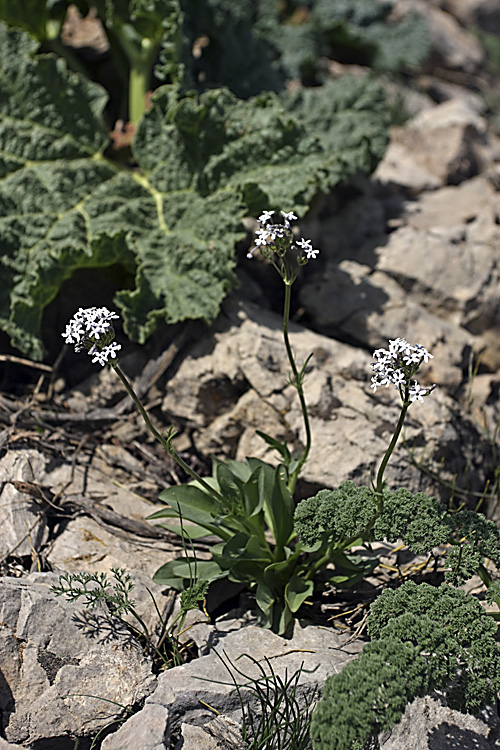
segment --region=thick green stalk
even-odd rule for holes
[[[307,459],[311,446],[311,433],[307,408],[302,383],[303,379],[302,375],[298,372],[294,356],[290,345],[288,329],[289,323],[291,292],[291,287],[293,282],[284,278],[285,288],[285,294],[283,318],[283,334],[286,351],[293,375],[293,382],[298,393],[304,423],[306,438],[306,444],[302,455],[298,461],[297,465],[289,477],[288,488],[292,495],[301,470]]]
[[[184,471],[194,480],[199,483],[208,493],[216,498],[219,502],[224,502],[224,498],[201,477],[181,458],[172,445],[170,440],[165,439],[158,430],[153,425],[147,413],[128,380],[118,364],[110,363],[121,380],[127,392],[133,401],[140,413],[147,427],[156,440],[161,444]]]
[[[113,56],[117,61],[123,78],[128,77],[128,99],[129,121],[133,124],[137,124],[145,112],[146,106],[146,95],[149,87],[152,68],[155,61],[161,37],[161,33],[156,38],[144,37],[132,23],[125,23],[115,14],[111,19],[102,19],[106,33],[113,51]]]
[[[129,119],[132,124],[137,124],[143,115],[146,108],[146,97],[149,86],[152,64],[154,60],[150,50],[146,50],[145,54],[136,56],[130,60],[129,87]],[[150,41],[145,39],[143,42]]]

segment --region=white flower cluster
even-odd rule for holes
[[[115,313],[110,311],[105,307],[94,307],[86,309],[80,308],[70,320],[62,336],[67,344],[74,344],[76,353],[87,349],[93,363],[99,363],[102,367],[111,360],[117,358],[117,352],[121,349],[121,345],[113,342],[114,334],[113,326],[111,321],[120,317]]]
[[[251,258],[257,249],[268,246],[272,249],[276,239],[288,237],[293,241],[293,236],[290,230],[291,227],[290,222],[298,217],[292,212],[288,212],[280,211],[284,224],[272,224],[272,218],[275,211],[265,210],[258,219],[261,226],[256,232],[256,237],[254,246],[246,257]],[[314,258],[319,254],[319,250],[313,248],[311,240],[300,239],[290,246],[303,251],[304,255],[307,260]]]
[[[429,394],[436,387],[422,388],[415,379],[410,386],[410,381],[419,368],[422,362],[427,363],[433,356],[421,344],[411,345],[403,338],[398,338],[389,341],[389,349],[376,349],[373,355],[374,360],[371,364],[371,368],[375,373],[371,379],[371,387],[375,392],[378,387],[393,385],[399,390],[408,386],[408,396],[411,402],[423,402],[423,397]]]

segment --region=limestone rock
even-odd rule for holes
[[[310,407],[313,449],[303,471],[303,479],[309,488],[334,487],[347,478],[368,484],[373,467],[382,459],[399,413],[398,395],[392,390],[373,395],[369,388],[371,356],[366,352],[293,325],[291,332],[291,343],[299,364],[313,351],[305,383],[305,396]],[[289,367],[283,345],[279,318],[252,305],[232,302],[225,306],[226,317],[220,317],[212,336],[195,345],[170,382],[163,408],[170,410],[183,392],[191,391],[191,398],[203,410],[204,400],[199,396],[205,373],[210,372],[211,383],[226,382],[226,370],[235,374],[235,362],[240,372],[234,376],[246,380],[245,391],[229,413],[225,426],[233,419],[235,440],[229,457],[244,460],[245,456],[257,456],[273,463],[275,456],[255,433],[255,427],[260,429],[258,405],[261,401],[275,414],[275,428],[268,414],[265,424],[271,434],[290,439],[292,448],[298,450],[304,438],[302,417],[294,388],[286,383]],[[404,290],[386,274],[373,274],[378,286],[367,286],[376,294],[370,308],[375,322],[366,324],[361,313],[356,319],[355,300],[363,300],[362,288],[352,293],[353,317],[351,328],[370,348],[387,344],[387,337],[404,336],[427,346],[436,356],[422,378],[448,386],[448,378],[458,386],[462,376],[460,364],[472,339],[465,331],[440,319],[407,300]],[[412,418],[406,428],[407,448],[398,445],[388,469],[387,478],[414,491],[423,490],[426,481],[419,470],[406,459],[408,446],[427,446],[427,456],[448,454],[455,471],[461,472],[469,462],[478,468],[475,491],[484,485],[488,451],[471,422],[461,416],[454,402],[439,388],[425,404],[412,409]],[[341,295],[338,283],[322,287],[319,282],[305,302],[314,312],[319,309],[326,315],[330,306],[334,309]],[[212,421],[207,428],[193,431],[193,440],[215,449],[224,443],[214,435],[221,419]],[[377,307],[386,299],[390,301],[384,319],[377,320]],[[230,345],[234,361],[224,363],[217,350],[227,352]],[[393,286],[400,295],[394,308]],[[350,311],[345,307],[347,322]],[[208,419],[212,412],[208,404]]]
[[[383,184],[392,183],[402,187],[411,192],[417,194],[425,190],[433,190],[442,185],[442,180],[430,170],[418,163],[418,155],[409,147],[397,141],[397,134],[392,139],[383,158],[379,163],[374,173],[374,178]]]
[[[36,483],[42,481],[45,473],[46,459],[40,451],[30,450],[9,451],[0,461],[0,523],[2,530],[0,541],[0,558],[8,555],[29,556],[33,550],[38,550],[47,537],[47,528],[43,503],[38,503],[27,494],[15,488],[11,481]]]
[[[380,736],[382,750],[450,750],[454,748],[466,750],[489,750],[500,747],[500,743],[496,743],[493,735],[498,732],[498,719],[493,719],[488,722],[484,721],[484,716],[479,717],[461,713],[445,706],[436,697],[427,696],[418,698],[408,706],[400,722],[389,732]],[[489,725],[491,721],[497,727],[493,734]]]
[[[105,738],[101,746],[102,750],[130,750],[134,748],[138,750],[168,750],[170,746],[170,735],[168,723],[169,713],[168,708],[155,704],[147,704],[142,710],[131,717],[113,734]]]
[[[485,61],[485,53],[479,41],[465,30],[452,15],[426,0],[397,0],[393,13],[394,19],[399,20],[407,14],[415,11],[422,15],[427,22],[429,30],[431,43],[431,61],[434,65],[456,71],[471,73],[477,72]]]
[[[311,281],[301,289],[301,301],[313,318],[315,328],[328,335],[340,335],[358,343],[371,350],[385,345],[389,339],[401,336],[411,341],[426,342],[424,346],[435,355],[426,371],[431,382],[436,382],[450,389],[456,388],[462,381],[463,358],[466,351],[472,349],[474,342],[473,337],[453,322],[444,320],[418,303],[418,298],[409,298],[407,290],[392,273],[374,270],[354,260],[344,260],[322,277]],[[407,268],[414,267],[406,255]],[[411,247],[412,252],[418,253],[418,247]],[[384,253],[385,247],[381,245],[380,254]]]
[[[143,709],[124,724],[118,731],[107,737],[102,750],[127,750],[131,747],[159,750],[169,746],[166,739],[181,736],[175,748],[186,750],[242,750],[246,747],[238,728],[241,713],[240,704],[231,673],[245,696],[244,685],[250,679],[257,679],[273,670],[282,680],[291,678],[298,670],[302,670],[297,689],[298,700],[309,697],[312,691],[321,686],[329,675],[337,672],[361,650],[360,642],[349,643],[349,637],[332,629],[309,626],[303,627],[297,622],[291,639],[287,640],[254,625],[242,627],[242,620],[225,622],[213,629],[209,639],[210,649],[209,654],[186,664],[164,672],[159,676],[156,690],[147,698]],[[214,712],[207,705],[223,716],[214,720]],[[168,727],[164,726],[168,715]]]
[[[212,721],[202,726],[197,726],[184,723],[181,726],[181,738],[176,746],[176,750],[244,750],[248,747],[248,743],[243,740],[238,726],[226,719],[227,718],[223,716],[216,718]]]
[[[447,11],[456,17],[464,27],[471,28],[477,27],[491,34],[500,35],[500,0],[443,0]]]
[[[215,630],[211,638],[212,650],[209,654],[194,661],[163,673],[159,676],[157,689],[146,701],[145,707],[158,704],[169,708],[171,719],[171,730],[173,734],[180,730],[180,723],[195,725],[205,724],[213,719],[214,715],[204,704],[208,705],[238,723],[240,704],[230,672],[231,670],[238,685],[244,685],[248,680],[262,677],[261,667],[269,675],[271,666],[277,676],[291,678],[297,670],[302,669],[297,691],[298,696],[306,694],[323,683],[328,676],[337,672],[360,651],[361,645],[355,642],[347,645],[348,638],[332,629],[321,628],[314,626],[302,627],[296,622],[293,637],[288,640],[281,638],[270,631],[251,626],[227,633]],[[186,749],[196,746],[186,744]],[[238,674],[236,667],[245,675]]]
[[[24,579],[0,579],[0,659],[3,675],[0,697],[4,735],[9,742],[18,742],[28,747],[39,741],[69,736],[88,737],[122,715],[123,709],[119,706],[132,706],[151,692],[155,684],[150,661],[144,656],[140,647],[126,632],[101,629],[94,641],[83,629],[79,606],[54,597],[49,588],[58,578],[52,574],[36,574]]]
[[[404,148],[406,153],[411,154],[417,167],[436,176],[444,184],[457,184],[477,174],[480,168],[480,147],[484,140],[486,129],[486,122],[477,112],[469,100],[462,98],[448,101],[418,114],[404,126],[393,130],[393,140]]]

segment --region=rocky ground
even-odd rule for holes
[[[300,689],[303,700],[363,647],[364,607],[392,573],[374,575],[362,589],[350,595],[332,594],[298,623],[290,641],[256,627],[250,601],[220,586],[207,600],[208,618],[202,611],[189,613],[191,651],[200,658],[167,671],[155,672],[152,661],[124,630],[102,631],[93,639],[82,625],[80,604],[53,597],[50,588],[61,572],[105,572],[126,566],[133,578],[138,611],[153,631],[158,620],[146,588],[150,588],[165,618],[176,613],[175,594],[150,581],[157,567],[181,553],[178,538],[144,520],[158,507],[157,495],[165,487],[187,478],[151,439],[111,370],[93,371],[69,352],[45,369],[6,359],[0,389],[0,573],[1,750],[20,746],[36,750],[88,749],[99,732],[103,750],[181,748],[244,748],[238,729],[238,700],[225,668],[213,647],[232,661],[244,652],[259,660],[272,658],[277,673],[290,675],[304,663]],[[350,478],[366,484],[384,452],[399,412],[395,392],[369,390],[371,351],[398,336],[423,344],[435,357],[423,371],[423,383],[438,385],[431,398],[414,406],[387,474],[389,484],[424,490],[474,506],[482,496],[487,515],[500,524],[497,451],[500,383],[500,144],[492,111],[496,81],[475,30],[500,31],[499,0],[398,1],[395,12],[402,14],[417,6],[429,18],[433,50],[428,70],[409,80],[401,92],[412,117],[393,130],[389,149],[374,175],[324,199],[300,230],[321,252],[297,283],[291,339],[299,362],[312,352],[306,383],[314,446],[298,489],[301,498]],[[159,430],[175,424],[180,432],[176,444],[184,459],[203,473],[209,472],[209,456],[274,458],[255,432],[257,428],[299,447],[304,436],[294,388],[286,385],[288,366],[281,338],[281,290],[272,268],[257,257],[246,260],[246,247],[241,247],[240,286],[225,302],[221,315],[209,330],[197,324],[161,330],[145,348],[129,347],[123,361]],[[495,709],[473,718],[448,710],[436,696],[415,701],[392,734],[379,738],[384,749],[500,748],[500,727]],[[388,564],[397,560],[389,547],[385,552]],[[245,668],[249,676],[256,667],[250,660]]]

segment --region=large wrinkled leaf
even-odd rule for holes
[[[67,70],[64,61],[48,56],[34,57],[34,45],[25,34],[0,28],[0,271],[0,326],[10,335],[14,345],[34,357],[44,356],[39,327],[43,309],[57,294],[63,282],[77,269],[120,264],[135,276],[135,287],[119,291],[114,301],[122,311],[126,333],[133,339],[143,343],[161,319],[171,324],[187,319],[213,320],[234,280],[234,244],[243,236],[241,219],[268,207],[281,208],[303,214],[318,191],[324,191],[357,172],[372,169],[383,148],[386,121],[379,105],[380,95],[372,83],[356,85],[349,97],[342,88],[326,89],[324,99],[313,93],[283,101],[269,93],[244,102],[225,90],[210,90],[198,98],[195,94],[181,97],[176,86],[164,86],[153,95],[151,110],[141,120],[134,144],[135,170],[110,162],[103,154],[108,141],[101,117],[106,95],[100,87]],[[307,107],[318,108],[319,116],[307,112]],[[370,101],[376,105],[369,119]]]
[[[240,225],[242,206],[237,196],[227,190],[201,196],[195,184],[178,191],[179,178],[187,161],[185,153],[176,155],[177,174],[157,188],[143,174],[119,168],[101,156],[108,140],[100,117],[106,98],[103,89],[67,71],[65,63],[50,56],[32,58],[34,46],[19,32],[6,32],[3,26],[0,30],[0,55],[4,74],[0,79],[0,144],[0,266],[2,281],[0,296],[0,326],[9,333],[15,345],[38,359],[43,353],[39,333],[41,315],[45,306],[55,297],[63,281],[77,269],[87,266],[96,267],[120,263],[136,273],[136,288],[118,296],[128,334],[142,342],[154,329],[158,317],[173,323],[188,318],[213,319],[231,284],[235,240],[242,236]]]

